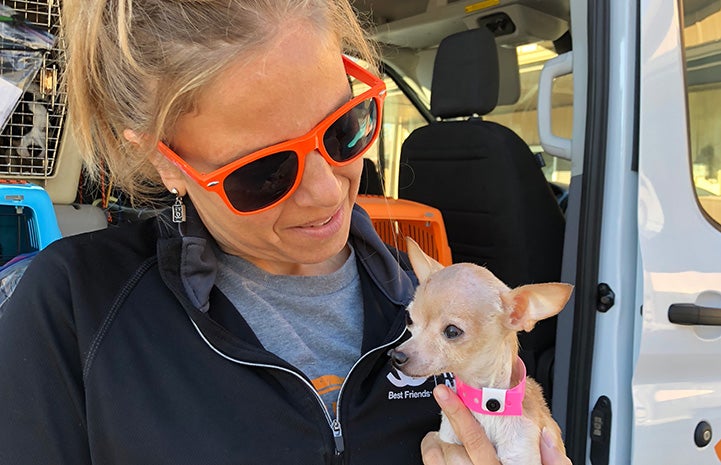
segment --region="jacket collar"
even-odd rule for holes
[[[161,215],[158,220],[161,232],[157,250],[159,263],[163,278],[179,297],[189,302],[191,306],[204,313],[208,310],[210,293],[213,288],[217,272],[217,260],[213,246],[214,240],[205,227],[191,201],[186,201],[186,222],[179,225],[170,222],[167,215]],[[363,209],[356,205],[353,210],[351,219],[350,240],[356,252],[358,261],[364,268],[377,288],[394,304],[406,306],[410,301],[416,284],[404,270],[410,269],[405,256],[396,251],[392,252],[382,241],[375,231],[368,215]]]
[[[169,286],[181,300],[188,300],[191,306],[203,312],[207,312],[209,305],[209,296],[214,284],[217,272],[217,259],[211,245],[214,241],[200,219],[191,201],[186,201],[186,221],[179,224],[172,223],[167,212],[158,217],[159,227],[161,231],[157,247],[158,259],[162,277]]]
[[[392,303],[405,306],[411,301],[417,283],[412,279],[416,277],[408,272],[411,268],[406,255],[399,252],[395,249],[390,249],[381,239],[376,232],[369,216],[361,207],[355,204],[351,220],[350,239],[355,249],[359,263],[364,267],[375,284]]]

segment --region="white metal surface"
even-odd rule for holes
[[[635,269],[637,261],[636,197],[637,193],[638,177],[632,167],[635,148],[634,134],[636,38],[636,3],[625,0],[618,0],[612,3],[609,20],[609,62],[605,178],[598,281],[609,285],[615,295],[615,304],[606,312],[596,314],[595,345],[589,402],[591,409],[602,395],[611,401],[612,415],[610,434],[609,464],[629,464],[633,438],[629,433],[632,423],[632,400],[630,388],[633,366],[632,360],[634,315],[638,310],[635,299],[637,280]],[[593,73],[592,63],[588,72]]]
[[[721,436],[721,327],[673,325],[668,319],[668,307],[674,303],[693,303],[721,307],[721,233],[706,220],[696,204],[690,169],[682,46],[680,37],[678,4],[672,0],[642,0],[640,4],[641,32],[640,156],[638,221],[643,282],[643,313],[638,356],[633,385],[634,419],[632,464],[719,464],[714,448]],[[698,448],[694,442],[694,429],[701,420],[710,422],[715,434],[708,447]]]

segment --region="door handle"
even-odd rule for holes
[[[668,315],[669,322],[682,325],[698,325],[721,326],[721,308],[710,307],[687,303],[672,304],[669,308]]]

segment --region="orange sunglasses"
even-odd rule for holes
[[[350,100],[324,119],[314,128],[303,136],[264,148],[242,157],[210,173],[201,173],[194,169],[169,147],[161,141],[157,145],[159,151],[193,180],[208,191],[217,193],[231,210],[240,215],[256,214],[271,209],[291,196],[300,184],[307,154],[317,150],[331,166],[338,167],[348,165],[363,155],[376,140],[380,131],[383,100],[386,94],[384,81],[370,73],[350,59],[343,55],[343,61],[347,75],[357,79],[371,88]]]

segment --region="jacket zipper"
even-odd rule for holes
[[[341,448],[340,452],[343,452],[344,448],[340,418],[341,418],[340,411],[341,399],[348,381],[355,368],[369,355],[392,346],[400,340],[405,334],[408,329],[404,328],[400,335],[393,340],[383,345],[370,350],[361,356],[350,369],[348,374],[341,385],[338,396],[338,400],[336,406],[336,418],[332,426],[334,429],[334,437],[336,440],[336,451],[338,452],[339,443]]]
[[[369,351],[364,354],[354,363],[340,388],[336,408],[336,419],[331,417],[325,404],[313,385],[297,372],[281,366],[243,361],[236,359],[225,354],[215,347],[204,335],[195,322],[191,317],[191,322],[203,341],[215,352],[225,359],[240,365],[250,366],[263,368],[276,369],[291,374],[300,380],[304,385],[308,387],[318,402],[332,431],[335,447],[335,453],[336,457],[341,456],[344,452],[345,448],[343,434],[340,419],[340,411],[341,397],[352,372],[359,364],[363,360],[369,355],[380,350],[390,347],[400,340],[405,334],[408,329],[404,329],[399,336],[392,341]]]

